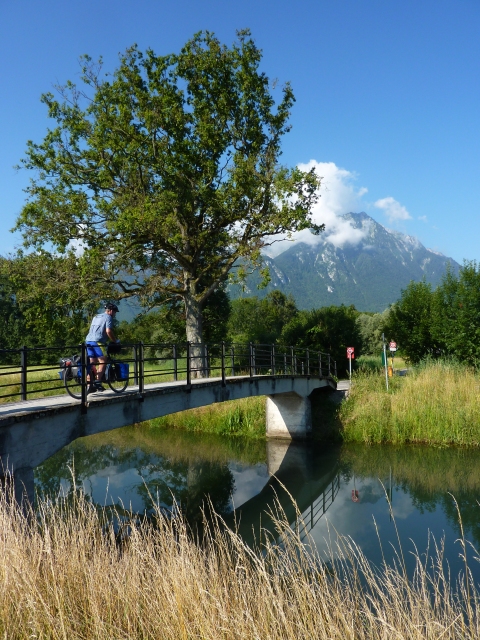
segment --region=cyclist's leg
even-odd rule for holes
[[[99,383],[103,380],[105,369],[106,368],[107,356],[97,357],[98,367],[96,367],[96,379]]]
[[[87,356],[88,360],[87,369],[87,380],[91,388],[95,382],[99,373],[97,365],[101,360],[103,356],[103,352],[101,348],[95,343],[87,343]]]

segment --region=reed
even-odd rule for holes
[[[342,428],[343,440],[371,443],[427,443],[431,444],[480,446],[480,376],[472,369],[453,362],[432,361],[426,363],[410,372],[408,376],[391,378],[389,392],[385,387],[385,379],[381,374],[364,372],[356,375],[349,397],[341,406],[338,413]]]
[[[36,516],[24,513],[0,494],[0,632],[4,638],[101,639],[187,638],[280,640],[322,638],[443,638],[477,638],[480,631],[478,612],[479,592],[468,575],[451,579],[444,565],[441,543],[425,557],[416,553],[416,573],[409,577],[403,572],[400,549],[398,566],[373,567],[351,539],[340,538],[332,547],[330,559],[325,563],[308,544],[304,546],[279,511],[276,522],[280,544],[269,538],[259,553],[247,546],[235,532],[226,529],[218,519],[198,542],[179,517],[168,520],[158,513],[155,522],[131,522],[124,537],[107,524],[107,512],[88,503],[81,493],[62,501],[40,500]]]

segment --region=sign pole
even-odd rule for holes
[[[388,377],[388,364],[386,353],[386,344],[385,340],[384,333],[382,333],[383,351],[383,355],[385,370],[386,387],[387,391],[389,390]]]
[[[354,355],[354,347],[347,347],[346,352],[347,358],[349,362],[349,382],[350,382],[349,386],[351,389],[352,383],[352,360],[355,356]]]

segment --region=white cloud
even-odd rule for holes
[[[308,171],[314,168],[317,175],[322,177],[320,192],[320,197],[312,212],[312,218],[315,223],[325,224],[325,230],[321,235],[321,239],[331,241],[335,246],[342,247],[347,244],[357,245],[365,236],[367,230],[361,229],[356,229],[347,221],[339,217],[345,213],[360,211],[363,207],[361,200],[367,191],[365,187],[356,187],[354,183],[357,177],[354,173],[342,168],[331,162],[319,162],[312,160],[305,164],[299,164],[299,168],[304,171]],[[319,237],[312,234],[307,230],[294,234],[293,241],[316,245],[319,241]],[[285,240],[274,244],[267,252],[270,256],[276,256],[291,246],[291,242]]]
[[[374,204],[374,206],[384,211],[384,213],[390,222],[393,222],[401,220],[406,220],[411,219],[411,216],[405,207],[392,197],[387,197],[377,200]]]
[[[427,216],[425,215],[423,216],[419,216],[418,219],[419,220],[423,222],[427,223],[428,219],[427,221]]]

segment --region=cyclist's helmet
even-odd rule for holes
[[[119,311],[118,306],[112,303],[108,303],[105,305],[105,309],[107,310],[111,310],[115,312],[117,312]]]

